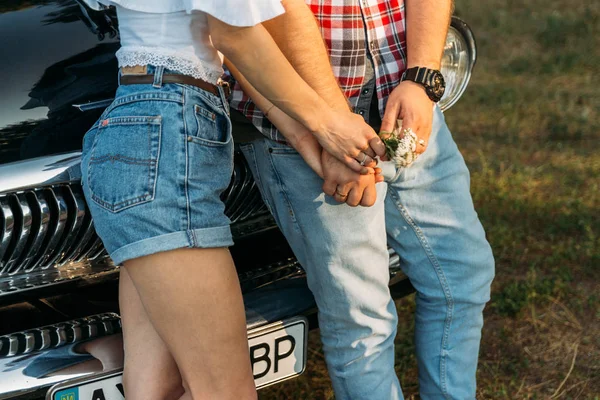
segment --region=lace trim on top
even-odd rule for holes
[[[224,72],[221,66],[214,66],[202,61],[193,55],[175,51],[170,51],[166,49],[142,47],[122,47],[116,54],[120,67],[129,66],[145,65],[162,66],[168,69],[211,83],[216,83]]]

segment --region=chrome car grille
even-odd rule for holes
[[[110,260],[96,232],[79,183],[68,170],[78,171],[78,155],[66,155],[62,160],[53,160],[45,166],[36,166],[32,170],[45,171],[51,168],[66,167],[55,174],[59,179],[29,182],[30,173],[24,172],[32,163],[14,164],[0,167],[0,176],[10,178],[20,186],[7,188],[0,184],[0,302],[4,295],[16,292],[80,278],[101,275],[118,270]],[[222,197],[225,203],[226,213],[232,222],[232,230],[235,237],[246,236],[262,230],[274,227],[275,223],[261,197],[248,165],[238,152],[231,182]]]
[[[102,244],[94,231],[93,222],[86,206],[81,188],[73,183],[51,187],[31,190],[0,196],[0,277],[22,273],[28,273],[83,260],[92,260],[103,254]]]
[[[83,277],[100,276],[105,277],[107,272],[116,271],[116,267],[106,259],[104,247],[95,232],[92,219],[85,203],[81,187],[77,184],[64,183],[47,187],[31,189],[0,195],[0,300],[8,295],[31,290]]]

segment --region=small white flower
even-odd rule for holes
[[[418,156],[415,152],[417,146],[417,142],[418,138],[414,132],[410,129],[406,129],[402,131],[402,136],[399,136],[397,131],[393,132],[395,138],[398,138],[398,146],[395,152],[394,163],[399,167],[405,167],[409,165],[416,160]]]
[[[384,138],[382,138],[387,147],[386,152],[390,151],[393,153],[388,155],[394,162],[396,166],[400,168],[408,166],[418,158],[416,151],[418,142],[418,137],[410,128],[402,129],[402,120],[398,120],[395,128],[391,133],[385,132]]]

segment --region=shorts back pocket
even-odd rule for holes
[[[90,153],[87,179],[92,200],[100,206],[112,212],[116,212],[135,205],[148,202],[154,200],[160,152],[161,130],[161,116],[123,116],[104,119],[99,122]]]

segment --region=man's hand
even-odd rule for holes
[[[419,138],[416,153],[423,153],[426,149],[431,131],[432,127],[433,113],[432,109],[433,103],[427,95],[424,88],[420,85],[411,81],[403,81],[393,90],[389,97],[384,116],[382,120],[381,130],[391,132],[395,128],[397,119],[402,119],[402,125],[403,129],[411,128]]]
[[[359,205],[367,207],[374,206],[377,195],[375,183],[383,181],[383,177],[380,174],[381,170],[375,167],[375,174],[362,175],[353,171],[327,152],[323,150],[322,155],[322,164],[325,181],[323,185],[323,192],[333,197],[337,201],[342,203],[344,202],[350,206],[355,207]]]

